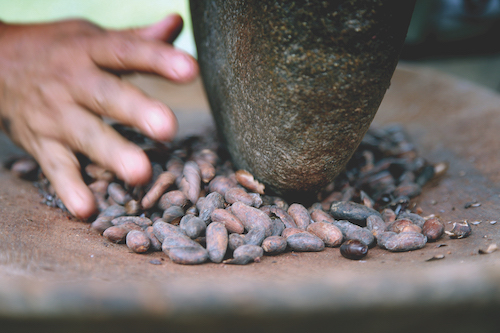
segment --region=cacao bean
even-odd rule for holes
[[[126,239],[126,244],[129,249],[136,253],[142,253],[147,252],[151,244],[150,238],[142,231],[134,230],[133,230],[127,234]]]
[[[343,239],[343,235],[340,229],[336,226],[330,223],[324,222],[317,222],[309,225],[306,230],[312,234],[313,234],[320,238],[324,242],[325,246],[330,247],[340,246]]]
[[[287,246],[287,242],[286,238],[279,236],[272,236],[265,238],[261,246],[264,251],[269,254],[274,255],[281,253],[285,251]]]
[[[322,240],[318,237],[307,232],[301,232],[303,233],[298,233],[290,236],[286,238],[287,240],[287,244],[291,250],[301,252],[316,252],[324,250],[325,245]]]
[[[348,259],[355,260],[359,260],[363,258],[367,255],[368,251],[368,246],[364,243],[358,240],[350,239],[343,243],[340,247],[340,252],[342,256]]]
[[[297,228],[301,229],[306,230],[307,226],[311,223],[311,217],[309,213],[303,205],[295,203],[289,206],[287,213],[293,218],[293,219],[297,227]]]
[[[208,256],[211,261],[215,263],[221,263],[225,255],[228,245],[228,234],[224,224],[217,222],[213,222],[208,225],[206,232],[206,242],[207,246]],[[201,224],[204,222],[200,220]]]
[[[423,235],[427,237],[428,242],[433,242],[441,238],[444,233],[444,226],[438,219],[434,218],[429,218],[424,224],[422,230]]]

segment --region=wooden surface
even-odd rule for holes
[[[131,253],[124,245],[111,244],[89,230],[86,223],[70,219],[60,211],[41,205],[37,191],[30,183],[13,178],[7,171],[0,171],[0,322],[7,331],[31,330],[52,332],[119,331],[139,331],[147,325],[172,331],[237,332],[271,331],[278,332],[313,331],[336,328],[392,332],[419,332],[431,326],[440,332],[494,332],[498,324],[497,313],[500,303],[500,252],[479,256],[478,249],[500,241],[500,133],[500,96],[477,86],[419,67],[400,66],[375,121],[376,124],[401,123],[408,129],[423,156],[434,162],[446,160],[451,164],[448,174],[438,182],[426,186],[418,201],[426,214],[436,213],[451,229],[450,221],[483,221],[473,227],[473,235],[466,239],[452,240],[446,237],[439,241],[444,247],[429,244],[422,250],[406,253],[392,253],[378,249],[371,250],[365,261],[350,261],[341,257],[337,247],[318,253],[288,253],[274,257],[263,257],[262,262],[240,267],[220,264],[185,266],[172,264],[162,253],[140,255]],[[178,115],[182,135],[197,133],[200,128],[211,125],[208,109],[199,81],[184,87],[176,87],[154,78],[135,77],[131,80],[170,105]],[[0,159],[5,159],[12,149],[2,137]],[[480,207],[465,210],[464,203],[475,200],[482,202]],[[446,257],[438,261],[425,261],[437,253]],[[161,265],[149,264],[152,258],[165,258]],[[498,219],[499,223],[493,225],[487,222]]]

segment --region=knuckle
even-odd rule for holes
[[[137,47],[135,42],[133,40],[126,38],[114,38],[112,45],[112,51],[116,61],[117,65],[123,69],[126,69],[128,64],[136,51]]]
[[[97,80],[96,88],[93,93],[91,97],[90,104],[91,102],[91,108],[95,110],[99,110],[105,114],[105,115],[109,115],[109,110],[111,106],[110,103],[110,99],[118,94],[118,90],[116,84],[112,81],[101,78]]]

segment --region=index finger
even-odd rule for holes
[[[198,73],[198,66],[196,60],[185,52],[175,49],[172,45],[156,40],[149,40],[143,39],[135,35],[118,32],[108,32],[103,37],[94,39],[89,42],[89,54],[93,62],[98,66],[117,71],[137,71],[157,74],[174,81],[179,82],[186,82],[195,78]]]

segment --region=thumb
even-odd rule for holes
[[[178,14],[171,14],[166,17],[160,21],[151,25],[143,27],[124,30],[134,34],[142,38],[152,40],[160,40],[169,43],[173,43],[173,42],[181,32],[183,26],[183,22],[182,17]]]

